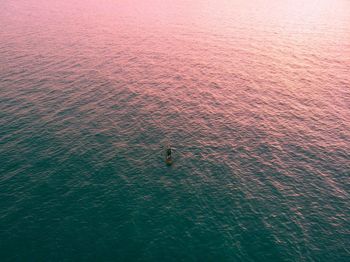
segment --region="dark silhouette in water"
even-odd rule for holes
[[[166,157],[165,162],[169,165],[173,164],[172,163],[172,151],[171,147],[168,147],[166,151]]]

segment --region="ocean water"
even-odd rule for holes
[[[0,4],[0,261],[350,261],[350,1],[344,0],[246,0],[147,0],[74,0],[3,0]],[[169,144],[175,148],[173,166],[164,164],[164,147]]]

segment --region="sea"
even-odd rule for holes
[[[0,5],[0,261],[298,261],[350,261],[350,0],[39,0],[1,0]],[[173,165],[165,165],[165,148],[172,147]]]

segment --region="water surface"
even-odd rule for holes
[[[0,5],[0,261],[294,261],[349,261],[350,257],[350,154],[350,2],[345,0],[276,1],[260,0],[217,0],[81,1],[5,0]],[[174,163],[170,168],[164,164],[163,147],[169,143],[175,147]]]

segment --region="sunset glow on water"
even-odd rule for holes
[[[151,0],[147,1],[125,0],[49,0],[5,0],[0,2],[0,261],[350,261],[350,1],[344,0],[245,0]],[[173,165],[167,166],[164,160],[165,148],[170,145],[173,149]]]

